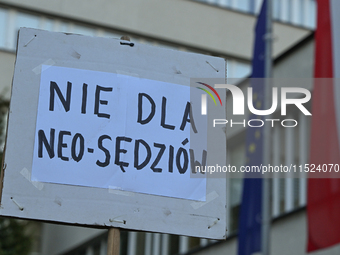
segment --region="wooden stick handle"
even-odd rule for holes
[[[108,232],[108,240],[107,251],[107,255],[119,255],[120,253],[120,229],[116,228],[110,228]]]

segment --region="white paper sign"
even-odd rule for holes
[[[185,86],[123,75],[119,74],[43,65],[41,75],[40,89],[33,158],[32,175],[32,181],[113,189],[193,200],[205,201],[206,189],[206,178],[190,178],[191,167],[190,162],[190,142],[193,138],[190,131],[191,127],[190,102],[190,88]],[[195,139],[195,144],[201,144],[202,148],[196,155],[201,155],[203,150],[206,146],[206,137],[199,135]]]

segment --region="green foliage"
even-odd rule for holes
[[[21,221],[13,219],[3,218],[0,217],[0,255],[29,255],[32,245],[32,237],[27,234],[27,221]],[[0,163],[2,160],[2,153],[0,153]],[[1,173],[1,166],[0,168],[0,175]]]
[[[31,249],[32,243],[31,237],[24,232],[27,226],[27,222],[23,221],[20,221],[12,219],[0,218],[0,255],[28,255]]]

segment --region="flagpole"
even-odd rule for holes
[[[272,0],[267,0],[266,21],[265,49],[265,92],[264,109],[269,109],[271,100],[271,91],[272,91],[270,79],[268,79],[272,77],[272,37],[273,39],[272,30]],[[270,178],[268,177],[263,178],[262,193],[262,240],[261,248],[262,252],[262,255],[270,255],[270,227],[271,221],[270,198]],[[265,166],[270,164],[271,145],[270,142],[270,137],[271,129],[269,125],[264,125],[264,156],[263,160]]]

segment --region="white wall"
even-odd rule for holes
[[[0,3],[36,10],[50,14],[109,27],[126,31],[127,34],[134,33],[152,37],[156,39],[168,41],[193,47],[197,47],[203,50],[215,52],[246,60],[251,58],[253,46],[253,35],[255,20],[254,16],[202,4],[197,2],[185,0],[118,0],[114,1],[106,0],[56,0],[52,1],[40,0],[0,0]],[[308,34],[309,30],[279,23],[275,23],[274,28],[274,33],[277,39],[274,44],[274,55],[276,56],[284,51],[292,45]]]
[[[289,254],[296,255],[306,255],[307,230],[306,223],[306,211],[304,210],[281,219],[274,222],[271,227],[271,235],[270,254],[277,255],[285,255]],[[224,243],[220,243],[196,253],[196,255],[214,255],[237,254],[237,238],[233,238],[230,240],[228,240]],[[340,254],[340,244],[331,248],[325,249],[324,250],[312,253],[314,255],[336,255]]]
[[[43,223],[43,227],[41,244],[42,242],[42,255],[49,255],[60,254],[61,252],[65,252],[103,233],[108,230],[80,227]]]

